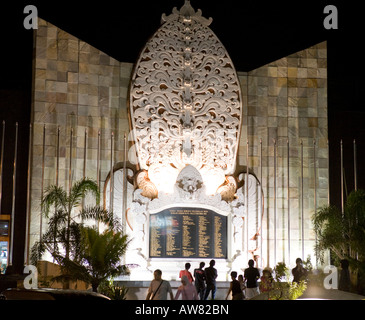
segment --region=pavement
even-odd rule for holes
[[[343,291],[335,289],[325,289],[324,287],[316,286],[308,286],[308,287],[301,297],[300,295],[300,297],[296,300],[365,300],[365,296],[359,295],[354,293],[348,292]]]

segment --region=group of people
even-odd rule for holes
[[[148,289],[147,300],[167,300],[168,293],[171,300],[182,298],[182,300],[207,300],[210,294],[214,301],[217,289],[216,282],[218,274],[215,268],[215,260],[211,260],[208,267],[204,269],[205,263],[201,262],[198,268],[193,271],[193,276],[189,270],[192,264],[186,262],[185,269],[180,271],[181,287],[180,285],[174,297],[169,281],[162,280],[162,272],[158,269],[154,271],[154,277]],[[265,268],[262,272],[261,278],[260,273],[258,269],[254,267],[254,260],[250,259],[243,275],[238,275],[235,270],[230,273],[231,279],[230,286],[225,299],[228,299],[231,293],[232,300],[237,300],[250,299],[261,293],[267,292],[273,289],[273,279],[270,268]],[[349,291],[350,287],[349,264],[347,260],[342,260],[341,265],[342,269],[340,279],[339,289],[345,291]],[[307,280],[308,272],[303,265],[302,259],[296,258],[296,265],[292,270],[293,281],[298,283],[302,280]]]
[[[162,272],[158,269],[154,271],[154,278],[149,287],[146,300],[167,300],[168,293],[171,300],[176,300],[180,298],[183,300],[207,300],[210,294],[214,301],[217,289],[216,282],[218,275],[215,265],[215,260],[211,260],[208,267],[204,268],[206,263],[201,262],[198,268],[193,271],[193,276],[189,270],[192,264],[186,262],[185,269],[180,271],[179,275],[182,284],[178,288],[174,297],[169,281],[162,280]],[[269,268],[264,269],[261,277],[258,269],[254,265],[254,260],[250,259],[248,262],[248,268],[246,268],[243,275],[238,275],[235,270],[230,273],[231,279],[230,286],[226,296],[226,300],[231,295],[233,300],[237,300],[250,299],[263,292],[271,291],[273,279]],[[299,257],[296,261],[296,267],[292,269],[293,282],[298,282],[307,277],[307,270],[302,266],[302,261]]]
[[[206,263],[201,262],[198,268],[194,270],[194,274],[193,276],[189,270],[192,264],[188,263],[185,264],[185,269],[180,271],[179,276],[182,284],[180,285],[174,297],[169,281],[162,280],[162,272],[158,269],[154,271],[154,278],[149,287],[146,299],[149,300],[167,300],[168,293],[171,300],[178,300],[181,295],[182,300],[207,300],[210,293],[213,300],[215,298],[216,290],[216,278],[219,276],[215,267],[215,260],[211,260],[208,267],[204,269]]]
[[[260,278],[260,273],[258,269],[254,267],[254,260],[250,259],[248,263],[249,267],[244,272],[244,276],[240,275],[237,281],[236,278],[238,273],[232,270],[231,274],[232,282],[231,282],[229,291],[228,291],[226,299],[228,299],[229,294],[232,293],[232,299],[235,300],[250,299],[261,293],[267,292],[273,289],[273,279],[270,268],[266,268],[262,271],[262,275]],[[296,260],[296,267],[292,268],[293,282],[298,283],[303,280],[307,280],[308,272],[303,265],[302,259],[298,258]],[[242,296],[243,289],[247,296]],[[259,278],[260,282],[258,283]]]

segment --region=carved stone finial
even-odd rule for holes
[[[200,23],[205,26],[209,26],[212,22],[214,20],[210,17],[209,19],[202,17],[202,11],[199,9],[195,12],[194,8],[190,5],[190,0],[185,0],[185,2],[179,11],[176,7],[173,8],[172,13],[173,14],[168,15],[167,17],[165,13],[163,13],[161,19],[161,23],[169,22],[169,21],[173,20],[177,20],[179,16],[183,16],[190,19],[194,20]]]

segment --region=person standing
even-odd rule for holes
[[[192,275],[189,270],[191,266],[190,262],[185,264],[185,269],[180,271],[179,276],[179,277],[181,280],[184,275],[187,276],[188,279],[191,284],[194,280],[192,276]]]
[[[350,274],[349,269],[349,261],[346,259],[340,260],[341,270],[338,289],[343,291],[347,291],[350,292],[351,286]]]
[[[298,283],[303,280],[306,280],[308,274],[307,270],[303,267],[301,258],[297,258],[296,261],[296,267],[292,269],[293,281],[294,282]]]
[[[254,297],[259,294],[258,286],[257,281],[260,277],[260,274],[257,268],[254,267],[254,260],[250,259],[248,262],[249,268],[246,268],[244,272],[244,277],[246,281],[246,299],[250,299]]]
[[[236,279],[237,277],[237,273],[236,271],[232,271],[230,275],[232,280],[230,284],[230,287],[227,294],[226,299],[227,300],[230,293],[232,292],[232,300],[243,300],[243,291],[241,290],[241,286],[240,282]]]
[[[207,300],[208,297],[210,292],[212,293],[212,300],[216,299],[215,298],[216,290],[216,281],[217,275],[218,277],[217,270],[214,268],[215,264],[215,260],[211,260],[209,264],[209,267],[205,268],[206,286],[206,290],[204,298],[204,300]]]
[[[169,292],[170,298],[171,300],[175,300],[174,299],[170,283],[167,281],[162,279],[162,271],[158,269],[157,268],[154,272],[154,280],[151,281],[148,291],[147,295],[146,300],[167,300],[167,295]]]
[[[178,287],[178,289],[175,296],[175,300],[178,300],[179,297],[182,296],[182,300],[198,300],[198,295],[195,286],[191,283],[189,281],[188,277],[185,275],[183,275],[181,279],[181,281],[182,285]]]
[[[199,266],[199,268],[195,269],[194,272],[195,284],[196,290],[200,298],[200,300],[203,300],[204,299],[206,287],[205,282],[206,278],[205,277],[205,273],[203,269],[205,265],[204,261],[203,263],[202,261]]]
[[[245,299],[245,295],[244,294],[246,287],[243,275],[241,274],[239,275],[238,276],[238,282],[239,280],[241,290],[243,294],[243,299]]]
[[[260,283],[259,287],[260,293],[267,292],[269,292],[273,287],[273,279],[270,268],[265,268],[262,272],[261,280]]]

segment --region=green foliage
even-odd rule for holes
[[[76,259],[79,249],[80,238],[79,225],[79,221],[94,220],[100,221],[114,226],[112,214],[97,206],[81,210],[78,214],[74,212],[76,208],[80,207],[83,198],[89,193],[95,195],[97,202],[100,197],[97,184],[92,180],[85,178],[76,182],[72,187],[69,194],[59,186],[53,185],[47,188],[41,202],[42,213],[48,218],[48,228],[39,241],[35,243],[31,250],[31,258],[32,264],[36,265],[37,261],[41,259],[43,254],[47,251],[50,252],[57,262],[61,251],[65,250],[65,257],[71,259]],[[50,218],[50,211],[54,214]]]
[[[357,280],[358,292],[363,294],[365,291],[365,190],[357,190],[350,193],[346,201],[343,214],[336,206],[329,206],[320,208],[313,217],[314,230],[317,236],[317,242],[315,248],[317,256],[323,264],[324,252],[329,249],[338,264],[341,259],[347,259],[350,264],[350,268],[352,273],[357,275]]]
[[[334,206],[326,206],[328,207],[323,207],[318,210],[313,217],[314,230],[315,230],[317,237],[317,241],[315,247],[316,255],[320,260],[322,264],[324,261],[324,254],[325,250],[329,249],[337,255],[343,259],[342,252],[346,249],[346,245],[344,241],[344,227],[342,214],[340,210]]]
[[[362,264],[365,259],[365,190],[358,190],[350,193],[347,199],[343,214],[336,206],[329,206],[320,208],[313,217],[314,229],[317,235],[316,252],[323,264],[323,254],[328,249],[337,256],[338,260],[348,259],[352,267],[358,268],[358,263]]]
[[[128,292],[129,288],[128,288],[124,286],[118,287],[120,286],[115,286],[113,282],[114,282],[113,278],[108,279],[110,280],[104,281],[102,282],[99,287],[98,292],[107,296],[111,299],[114,300],[126,300],[126,296]]]
[[[289,300],[294,300],[298,298],[303,294],[307,287],[306,281],[300,281],[299,283],[293,282],[289,284],[288,297]]]
[[[286,262],[280,262],[275,266],[274,271],[275,275],[275,279],[277,282],[284,281],[285,278],[289,279],[290,274],[289,270],[285,263]]]
[[[120,232],[116,232],[110,229],[105,230],[103,233],[99,233],[96,229],[89,227],[80,227],[81,234],[80,245],[80,250],[78,259],[73,261],[69,259],[64,258],[61,265],[68,271],[67,274],[72,274],[72,279],[76,280],[76,279],[84,281],[92,285],[93,291],[96,291],[101,282],[110,277],[115,277],[129,272],[127,267],[121,263],[121,257],[124,255],[128,245],[127,235],[124,235]]]
[[[304,261],[303,262],[303,267],[309,272],[307,273],[311,273],[313,269],[313,266],[311,260],[311,255],[308,255],[306,260]]]
[[[122,265],[120,261],[126,250],[128,243],[127,236],[122,234],[119,220],[113,217],[113,213],[106,210],[97,205],[84,208],[80,208],[84,197],[89,193],[94,195],[98,204],[100,197],[97,184],[92,180],[85,178],[74,183],[68,195],[60,186],[51,186],[46,189],[42,202],[42,211],[48,219],[48,229],[43,235],[41,240],[35,243],[31,250],[31,261],[35,266],[47,250],[61,267],[62,275],[54,278],[55,281],[62,281],[66,283],[71,280],[81,280],[92,284],[94,289],[105,279],[110,276],[116,276],[127,272],[127,267]],[[85,227],[84,223],[89,220],[105,223],[107,229],[100,235],[96,229]]]
[[[273,289],[269,293],[268,298],[271,300],[294,300],[301,296],[307,287],[306,281],[300,281],[299,283],[291,282],[289,281],[290,273],[289,269],[284,262],[279,262],[274,269],[275,275],[273,285]]]

